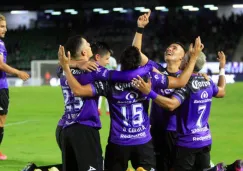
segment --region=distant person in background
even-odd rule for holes
[[[106,67],[107,69],[112,70],[117,70],[117,62],[115,58],[111,56],[110,55],[109,62],[109,63]],[[102,115],[101,113],[102,99],[104,99],[101,95],[99,98],[99,102],[98,106],[99,114]],[[107,99],[105,99],[105,103],[106,113],[108,115],[110,114],[109,107]]]
[[[7,60],[7,50],[6,50],[4,42],[1,39],[4,38],[7,31],[7,25],[6,20],[4,16],[0,14],[0,144],[2,143],[4,132],[4,126],[6,121],[6,117],[8,112],[9,100],[9,93],[7,80],[6,73],[15,75],[21,79],[25,81],[26,80],[29,78],[29,75],[25,72],[18,70],[6,64]],[[7,158],[8,157],[0,152],[0,160],[6,160]]]

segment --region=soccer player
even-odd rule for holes
[[[61,76],[61,85],[64,98],[65,107],[65,111],[63,116],[59,123],[59,125],[63,127],[62,136],[62,144],[63,168],[64,171],[68,170],[74,170],[85,171],[90,169],[103,170],[101,165],[102,161],[99,131],[101,127],[100,119],[98,113],[97,102],[98,98],[84,98],[83,96],[79,97],[75,96],[77,91],[71,91],[69,83],[67,81],[64,72]],[[91,83],[97,79],[102,80],[125,81],[131,80],[132,76],[130,75],[135,75],[138,73],[145,73],[149,72],[153,68],[148,66],[138,69],[134,74],[130,72],[125,72],[121,73],[117,71],[109,71],[102,67],[98,67],[97,71],[88,73],[78,69],[72,69],[71,72],[80,83],[85,84]],[[72,56],[72,60],[76,60],[89,59],[93,55],[90,46],[88,42],[80,36],[76,36],[69,39],[65,46]],[[61,51],[59,49],[59,57]],[[88,93],[89,91],[83,93]]]
[[[148,170],[155,169],[155,161],[153,147],[151,140],[149,119],[148,116],[148,104],[149,102],[145,96],[134,89],[131,83],[109,82],[95,82],[95,84],[81,86],[78,82],[72,75],[68,65],[68,60],[62,51],[61,59],[59,56],[60,63],[64,69],[67,81],[74,94],[78,96],[88,96],[103,95],[107,97],[111,111],[111,125],[109,138],[107,148],[106,146],[105,165],[105,169],[112,171],[122,171],[127,169],[128,162],[130,159],[134,168],[142,167]],[[123,71],[135,69],[139,67],[141,63],[141,54],[137,48],[130,46],[121,54],[121,66]],[[179,87],[178,78],[170,77],[158,74],[152,74],[154,84],[159,85],[164,88],[171,87]],[[201,51],[201,43],[200,38],[197,38],[195,44],[194,54],[191,54],[191,64],[188,68],[183,77],[186,79],[187,73],[189,78],[191,74],[189,72],[193,70],[195,62],[199,52]]]
[[[6,20],[4,16],[0,14],[0,143],[1,144],[3,139],[4,133],[4,126],[5,124],[8,111],[9,101],[9,92],[7,80],[6,73],[15,75],[21,79],[25,81],[26,80],[30,77],[29,76],[26,72],[21,71],[9,66],[10,65],[6,64],[7,60],[7,50],[6,50],[4,42],[1,39],[3,39],[4,38],[7,31],[7,24]],[[7,158],[7,156],[0,152],[0,160],[6,160]]]
[[[209,118],[212,99],[213,97],[220,98],[224,97],[225,93],[225,71],[224,69],[226,61],[225,56],[223,52],[218,52],[218,59],[220,63],[220,74],[218,82],[218,86],[214,84],[212,80],[207,81],[204,77],[199,75],[198,73],[203,67],[206,62],[206,56],[202,53],[200,54],[195,65],[194,72],[190,79],[188,83],[185,88],[178,89],[174,92],[170,98],[159,95],[149,88],[148,84],[144,82],[142,78],[134,79],[134,83],[139,90],[145,94],[153,94],[153,101],[162,107],[171,111],[175,110],[177,108],[176,112],[177,116],[177,131],[178,135],[177,140],[177,153],[174,170],[177,171],[182,171],[201,170],[205,169],[210,168],[210,155],[211,145],[212,141],[208,123],[208,118]],[[182,69],[184,69],[190,57],[186,56],[182,62]],[[190,47],[189,53],[191,53],[191,49]]]
[[[97,62],[98,65],[104,67],[109,63],[109,59],[112,52],[111,48],[104,42],[96,42],[91,44],[91,48],[93,55],[90,59],[89,61],[92,61]],[[59,123],[56,130],[56,139],[59,147],[61,150],[61,138],[60,138],[62,134],[61,135],[62,128],[62,124]],[[78,61],[72,61],[72,65],[70,65],[70,67],[75,68],[81,68],[79,69],[84,70],[82,66],[78,66],[75,64],[78,64]],[[93,68],[93,72],[95,70],[94,66]],[[60,73],[62,73],[62,71],[57,71]]]
[[[177,136],[176,129],[176,116],[174,111],[169,111],[162,108],[160,106],[153,102],[151,108],[150,116],[151,132],[153,143],[155,149],[156,159],[156,167],[157,171],[169,171],[173,166],[175,160],[176,152],[176,140]],[[166,68],[163,67],[159,64],[153,61],[148,59],[145,55],[143,56],[142,65],[147,63],[151,64],[156,68],[162,73],[174,77],[178,77],[181,72],[179,69],[182,60],[185,55],[185,47],[180,42],[175,42],[170,45],[166,50],[164,54],[164,58],[167,65]],[[138,28],[134,38],[133,45],[137,47],[141,50],[142,40],[142,34],[145,27],[149,22],[150,12],[139,16],[137,23]],[[167,89],[155,88],[154,91],[159,94],[163,96],[170,97],[174,90],[175,89]]]

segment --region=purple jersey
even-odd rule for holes
[[[97,104],[97,97],[93,98],[75,97],[69,86],[64,73],[60,74],[60,79],[64,100],[65,110],[63,116],[57,125],[65,127],[75,123],[79,123],[85,125],[93,127],[101,128],[100,117],[99,119]],[[97,71],[89,72],[83,71],[79,69],[71,69],[72,73],[79,83],[83,85],[91,83],[97,80],[105,81],[110,80],[129,81],[136,76],[141,74],[143,75],[147,73],[152,70],[152,66],[147,65],[136,70],[130,72],[126,72],[110,71],[103,67],[99,66]],[[62,70],[58,71],[62,73]]]
[[[156,129],[163,130],[176,131],[176,113],[175,111],[171,111],[173,112],[164,109],[155,103],[153,102],[151,107],[150,118],[151,126],[155,128]],[[164,68],[159,64],[153,61],[149,60],[148,64],[150,64],[156,68],[163,74],[169,76],[177,77],[181,73],[180,69],[178,72],[174,73],[170,73]],[[167,97],[170,97],[174,91],[176,89],[169,89],[167,88],[168,86],[164,89],[160,87],[156,86],[153,85],[153,90],[160,95]]]
[[[6,72],[0,70],[0,89],[7,88],[8,88],[8,84],[6,76]],[[4,42],[1,40],[0,41],[0,54],[3,55],[3,62],[6,63],[7,61],[7,50],[6,50]]]
[[[115,144],[122,145],[135,145],[144,144],[151,140],[150,129],[150,124],[148,114],[149,101],[147,97],[133,87],[131,83],[100,82],[96,82],[92,85],[94,86],[94,95],[99,95],[106,96],[109,103],[111,122],[110,132],[109,137],[109,141]],[[160,83],[160,85],[162,81],[166,87],[168,83],[164,75],[159,77],[154,76],[159,79],[154,80],[152,76],[152,84]]]
[[[174,92],[173,96],[180,101],[181,105],[177,110],[177,126],[178,138],[177,145],[180,146],[190,148],[199,148],[207,146],[211,144],[212,142],[208,121],[210,113],[212,98],[217,95],[218,91],[218,87],[214,84],[212,80],[208,81],[203,77],[198,75],[193,74],[185,88],[178,89]]]

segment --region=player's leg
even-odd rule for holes
[[[160,128],[152,126],[150,130],[152,138],[152,142],[154,147],[156,162],[156,170],[159,171],[164,171],[164,162],[161,162],[165,160],[164,159],[163,153],[165,152],[163,152],[165,147],[164,146],[164,131]]]
[[[101,148],[99,132],[98,129],[93,128],[89,126],[79,124],[75,124],[71,126],[70,125],[70,129],[68,126],[68,132],[72,146],[73,148],[76,161],[77,161],[78,167],[77,171],[97,170],[98,171],[102,170],[102,152]]]
[[[130,158],[131,152],[131,146],[122,146],[108,142],[107,147],[106,145],[105,160],[105,165],[104,163],[105,169],[103,170],[108,171],[123,171],[127,170],[128,166],[128,162]]]
[[[0,92],[0,147],[3,140],[4,132],[4,128],[5,124],[8,111],[9,101],[9,93],[8,89],[1,89]],[[8,157],[0,152],[0,160],[6,160],[7,158]]]
[[[175,160],[174,171],[193,171],[194,165],[195,165],[195,161],[196,157],[197,149],[192,149],[181,147],[177,147],[176,158]]]
[[[154,153],[154,149],[153,144],[151,139],[150,141],[144,144],[140,145],[136,145],[133,151],[132,152],[131,160],[132,166],[136,169],[140,167],[144,168],[144,169],[149,171],[151,170],[155,170],[156,166],[156,161]]]
[[[211,168],[210,163],[210,157],[211,145],[210,145],[208,146],[207,146],[201,149],[200,150],[196,155],[196,157],[195,166],[196,170],[202,170]]]
[[[106,111],[106,114],[109,115],[110,115],[109,105],[107,99],[105,98]]]
[[[56,131],[55,135],[56,133],[56,140],[59,147],[62,152],[61,148],[62,146],[62,139],[63,141],[62,135],[63,137],[62,133],[62,129],[63,130],[61,126],[57,125]]]
[[[160,153],[160,161],[158,161],[162,167],[161,171],[170,171],[174,166],[176,155],[176,143],[177,133],[174,131],[165,131],[164,133],[159,136],[162,136],[161,145],[160,143],[161,148]]]
[[[227,170],[228,171],[243,171],[243,160],[236,160],[235,162],[226,166]]]
[[[220,163],[215,166],[208,169],[204,169],[203,171],[228,171],[230,170],[226,170],[226,166],[222,163]]]
[[[78,171],[78,166],[76,158],[75,153],[72,142],[72,133],[70,136],[70,132],[74,131],[73,130],[73,125],[63,129],[62,144],[62,148],[61,146],[62,152],[62,157],[63,171],[69,171],[74,170]]]

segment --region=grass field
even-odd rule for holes
[[[10,95],[11,99],[10,110],[8,116],[4,139],[3,143],[0,149],[9,156],[7,161],[0,161],[0,171],[16,171],[21,170],[26,163],[32,161],[39,165],[47,165],[61,162],[61,156],[55,140],[55,129],[58,121],[63,112],[63,102],[60,87],[23,87],[19,88],[10,88]],[[213,102],[210,121],[213,138],[212,155],[212,159],[214,163],[221,161],[229,163],[238,158],[243,158],[243,141],[242,137],[243,127],[243,104],[243,90],[242,92],[243,83],[239,83],[227,86],[227,94],[225,99],[215,99]],[[104,111],[101,117],[103,127],[101,130],[101,137],[103,148],[105,147],[107,141],[109,126],[109,118]]]

